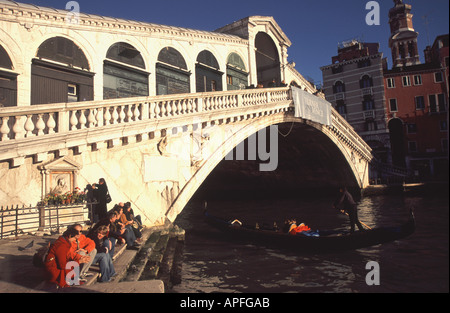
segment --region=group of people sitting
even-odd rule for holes
[[[96,223],[85,236],[82,232],[82,225],[76,224],[69,227],[49,248],[44,264],[47,276],[47,281],[55,284],[59,288],[82,284],[89,275],[88,271],[91,265],[98,263],[100,268],[99,282],[109,282],[116,274],[113,263],[114,250],[117,243],[126,243],[128,249],[139,249],[140,243],[142,239],[142,232],[143,226],[139,215],[135,217],[130,202],[125,203],[120,203],[115,205],[113,209],[108,212],[107,216]],[[74,271],[74,267],[78,267],[77,271]]]

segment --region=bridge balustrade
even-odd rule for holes
[[[190,123],[184,118],[188,117],[197,122],[207,122],[214,118],[228,118],[246,114],[254,116],[270,114],[286,110],[293,106],[291,90],[287,86],[278,88],[252,89],[233,91],[182,94],[94,101],[0,108],[0,160],[13,159],[12,166],[20,166],[24,161],[25,156],[35,156],[35,162],[45,160],[47,152],[75,148],[82,153],[91,144],[101,145],[110,141],[114,145],[123,138],[143,135],[166,128],[183,126]],[[370,155],[370,148],[338,113],[332,108],[332,124],[329,128],[364,156]]]

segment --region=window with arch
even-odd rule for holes
[[[246,71],[246,67],[244,62],[238,54],[233,52],[228,56],[227,61],[227,90],[234,90],[245,89],[248,85],[248,77],[249,73]]]
[[[31,104],[42,104],[84,101],[93,100],[93,87],[94,73],[90,72],[90,67],[86,56],[82,49],[70,39],[58,36],[45,40],[39,47],[36,54],[36,58],[32,59],[31,76]]]
[[[124,42],[120,42],[112,45],[108,50],[104,64],[104,84],[103,95],[104,99],[108,99],[134,97],[147,96],[149,95],[148,79],[149,73],[145,71],[145,63],[141,54],[136,48],[129,44]]]
[[[222,78],[223,72],[220,71],[220,68],[217,60],[211,52],[207,50],[203,50],[198,54],[196,62],[196,92],[222,91]]]
[[[54,37],[49,39],[42,43],[38,49],[37,58],[49,60],[65,64],[72,67],[79,68],[86,70],[90,69],[87,59],[84,53],[73,41],[68,39],[64,37]]]
[[[17,75],[11,71],[14,69],[13,64],[6,50],[0,45],[0,107],[9,107],[17,105]]]
[[[340,93],[345,92],[345,85],[342,81],[338,81],[334,84],[333,88],[333,92],[336,93]]]
[[[186,93],[190,93],[190,77],[191,73],[188,69],[185,60],[179,51],[171,47],[165,47],[159,53],[156,65],[156,94],[159,95],[173,94]]]
[[[361,89],[366,88],[372,87],[373,86],[373,82],[372,78],[368,75],[365,75],[361,78],[360,83],[360,87]]]

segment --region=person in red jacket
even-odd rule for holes
[[[70,251],[72,242],[76,240],[78,233],[76,229],[70,228],[64,232],[62,236],[57,239],[51,246],[45,260],[45,266],[47,277],[47,281],[55,284],[59,287],[63,288],[69,286],[66,277],[73,269],[73,268],[67,265],[68,262],[73,261],[70,257]],[[79,259],[79,263],[84,263],[89,260],[89,256],[85,256]]]

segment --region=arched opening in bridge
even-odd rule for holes
[[[32,61],[31,70],[31,104],[42,104],[66,102],[73,102],[93,100],[93,78],[95,74],[90,72],[90,67],[84,52],[72,41],[63,37],[53,37],[42,43],[38,49],[36,56]]]
[[[248,85],[248,77],[249,73],[247,72],[245,64],[241,57],[236,53],[232,53],[228,56],[227,63],[227,90],[236,90],[245,89]]]
[[[273,80],[275,80],[275,85],[279,86],[281,82],[281,77],[280,60],[278,51],[274,42],[270,36],[263,32],[259,32],[256,36],[255,39],[256,57],[257,75],[258,84],[261,84],[265,87],[269,87]]]
[[[112,45],[109,49],[107,53],[103,68],[104,74],[104,82],[103,95],[104,99],[124,98],[131,97],[148,96],[149,92],[148,81],[149,73],[145,71],[145,62],[140,52],[134,47],[127,43],[120,42]]]
[[[202,50],[199,54],[196,61],[196,92],[201,92],[222,91],[222,78],[223,72],[220,71],[220,68],[217,60],[211,52],[207,50]]]
[[[4,48],[0,44],[0,107],[9,107],[17,105],[17,74],[10,72],[14,69],[13,64],[8,54]]]
[[[405,168],[406,167],[405,154],[405,146],[404,137],[403,124],[402,120],[398,118],[394,118],[389,121],[388,125],[390,136],[391,147],[392,155],[392,161],[394,165]]]
[[[260,171],[260,165],[263,161],[257,156],[256,161],[248,158],[249,154],[248,137],[243,143],[245,160],[237,160],[235,156],[233,160],[223,159],[210,173],[194,196],[194,200],[213,199],[253,199],[270,198],[334,196],[341,186],[346,186],[357,194],[360,190],[357,180],[347,159],[335,142],[320,130],[307,124],[292,122],[278,124],[278,167],[273,171]],[[236,156],[236,147],[232,153]],[[270,142],[265,147],[270,147]],[[265,136],[269,140],[270,136]]]
[[[156,64],[156,94],[159,95],[186,93],[190,93],[190,76],[191,74],[181,53],[172,47],[165,47],[160,52],[158,56],[158,61]]]

